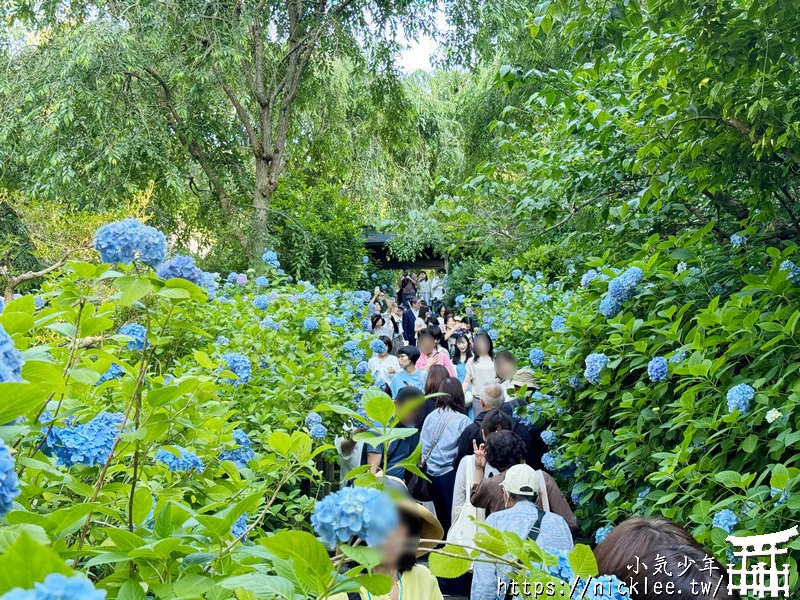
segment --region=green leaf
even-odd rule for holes
[[[149,279],[145,277],[140,277],[124,276],[116,279],[115,282],[121,291],[121,296],[119,302],[124,306],[131,306],[136,302],[145,296],[153,290],[153,286]]]
[[[362,545],[358,546],[353,546],[344,544],[339,546],[339,550],[346,556],[354,561],[370,570],[379,565],[382,559],[382,553],[377,549]]]
[[[291,581],[285,578],[277,576],[271,576],[258,573],[251,573],[227,578],[220,581],[219,584],[226,589],[233,590],[240,588],[244,589],[252,593],[257,598],[280,598],[290,600],[294,599],[295,589]]]
[[[279,454],[284,457],[288,455],[291,449],[292,443],[291,437],[284,431],[275,431],[270,436],[268,440],[269,445]]]
[[[51,391],[46,387],[24,383],[8,382],[0,383],[0,398],[4,398],[0,406],[0,423],[6,423],[12,421],[18,417],[28,415],[35,410],[38,410]]]
[[[42,527],[32,524],[23,523],[23,524],[8,525],[0,528],[0,554],[5,553],[23,533],[29,536],[35,542],[39,544],[46,545],[51,543],[45,531]]]
[[[370,388],[364,394],[362,401],[367,415],[372,419],[385,426],[387,426],[394,416],[395,412],[394,404],[391,398],[386,394],[374,388]]]
[[[3,594],[16,587],[27,589],[32,588],[35,583],[43,581],[51,573],[58,573],[71,576],[72,571],[58,554],[48,547],[38,544],[24,531],[0,558],[0,594]]]
[[[146,600],[146,595],[144,590],[138,582],[133,580],[129,580],[124,583],[120,589],[117,596],[117,600]]]
[[[787,487],[789,480],[789,473],[787,468],[781,464],[777,464],[773,467],[770,479],[770,487],[776,489],[783,490]]]
[[[569,554],[568,559],[571,567],[576,576],[584,578],[593,577],[598,575],[598,567],[596,559],[590,547],[582,544],[577,544]]]
[[[334,569],[333,564],[324,546],[312,534],[302,531],[281,531],[270,537],[259,540],[262,545],[279,558],[290,559],[294,562],[295,571],[298,578],[302,583],[319,594],[325,590]]]
[[[446,545],[441,550],[450,554],[458,555],[457,557],[444,555],[436,553],[431,553],[429,557],[429,565],[432,572],[436,576],[450,579],[459,577],[467,572],[473,564],[465,548],[460,546]]]

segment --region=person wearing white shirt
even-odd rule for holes
[[[375,352],[368,362],[368,367],[371,375],[374,382],[382,381],[389,386],[393,376],[401,370],[397,356],[391,354],[392,346],[391,338],[382,335],[379,339],[383,344],[382,352]]]

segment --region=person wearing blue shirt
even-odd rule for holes
[[[404,480],[405,470],[400,464],[411,455],[419,443],[419,431],[409,437],[374,446],[366,443],[367,461],[373,473],[384,469],[384,459],[385,461],[386,474]],[[424,401],[423,392],[418,388],[411,386],[406,386],[400,389],[395,400],[395,408],[396,414],[400,414],[400,410],[407,402],[416,401],[421,408]],[[420,408],[406,412],[395,428],[416,428],[419,422]]]
[[[447,377],[438,388],[442,395],[436,397],[436,409],[427,416],[422,426],[420,438],[422,446],[422,456],[426,463],[427,472],[431,480],[431,493],[437,516],[447,533],[450,526],[456,472],[452,464],[458,450],[458,445],[461,434],[471,422],[466,413],[465,399],[461,383],[456,377]]]
[[[391,394],[393,399],[397,397],[399,390],[407,386],[413,386],[420,390],[424,389],[424,372],[416,367],[416,363],[420,356],[419,350],[414,346],[403,346],[397,353],[397,357],[401,370],[393,376],[390,384]]]

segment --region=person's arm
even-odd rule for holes
[[[474,363],[472,358],[469,358],[466,364],[466,375],[464,381],[462,385],[463,391],[466,393],[473,381],[473,375]]]
[[[458,468],[459,465],[464,457],[473,454],[473,441],[475,441],[475,433],[473,429],[468,426],[459,438],[457,453],[453,463],[453,468]]]
[[[462,461],[458,466],[455,479],[451,513],[451,517],[453,524],[458,518],[458,516],[463,506],[466,502],[466,473],[467,461]]]
[[[381,470],[383,465],[382,464],[383,454],[381,450],[377,453],[372,451],[372,449],[368,449],[367,456],[367,462],[370,467],[370,472],[374,474]]]

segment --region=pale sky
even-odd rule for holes
[[[398,63],[404,73],[408,74],[419,69],[431,72],[432,68],[430,61],[430,57],[436,50],[438,46],[438,42],[426,36],[417,41],[411,41],[408,49],[402,52],[399,57]]]

